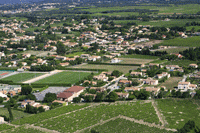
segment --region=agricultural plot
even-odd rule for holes
[[[159,51],[166,51],[168,53],[177,53],[178,55],[178,53],[190,48],[186,47],[176,47],[174,48],[160,49],[156,50]]]
[[[178,81],[179,83],[182,79],[182,77],[170,77],[169,79],[159,85],[161,86],[165,86],[167,90],[168,89],[172,89],[170,90],[175,89],[173,88],[178,86]]]
[[[35,124],[36,126],[40,126],[51,130],[55,130],[61,132],[74,132],[78,130],[80,130],[98,123],[109,119],[117,116],[122,115],[132,118],[138,119],[138,120],[142,119],[142,120],[147,122],[159,124],[159,120],[153,107],[151,103],[144,103],[140,101],[138,101],[134,103],[118,103],[106,105],[102,104],[96,107],[93,107],[71,113],[67,115],[61,116],[42,122]]]
[[[161,99],[160,100],[156,100],[157,104],[158,104],[158,108],[163,115],[164,115],[165,119],[166,120],[168,124],[167,123],[166,127],[178,129],[182,128],[184,125],[188,120],[192,120],[196,122],[195,123],[196,125],[200,125],[200,119],[199,115],[200,113],[199,106],[193,103],[194,101],[185,99],[187,100],[179,99],[180,100],[173,99],[169,99],[165,100]]]
[[[41,113],[34,115],[29,116],[31,117],[26,117],[12,122],[12,124],[21,125],[28,123],[26,124],[32,124],[40,122],[43,120],[48,119],[53,117],[58,116],[62,114],[63,114],[76,110],[83,108],[88,106],[88,104],[83,104],[85,105],[71,105],[65,106],[51,110]]]
[[[119,63],[122,64],[145,64],[150,62],[154,60],[150,59],[142,59],[128,58],[120,58],[120,60],[123,60]]]
[[[188,67],[190,63],[191,64],[195,64],[199,62],[198,61],[186,60],[179,60],[177,61],[168,61],[163,64],[166,65],[178,65],[182,67]]]
[[[175,46],[190,47],[200,47],[200,42],[199,44],[200,40],[200,37],[196,36],[195,37],[183,38],[177,38],[169,40],[165,40],[159,45],[170,46]]]
[[[15,83],[20,82],[26,81],[33,78],[43,75],[43,73],[18,73],[20,74],[16,74],[2,79],[3,80],[7,80],[15,82]]]
[[[79,56],[82,54],[86,53],[84,52],[74,52],[76,53],[68,54],[67,53],[66,57],[73,57],[78,55]]]
[[[131,70],[135,70],[139,67],[137,66],[127,66],[113,65],[97,65],[87,64],[83,64],[85,65],[81,65],[73,67],[74,68],[81,68],[96,69],[106,69],[110,72],[114,70],[118,70],[124,73],[128,73],[130,69]]]
[[[73,84],[77,82],[78,82],[78,81],[83,79],[89,75],[90,75],[90,73],[84,72],[62,72],[55,74],[51,76],[45,78],[35,82],[33,83],[69,83]]]
[[[0,124],[0,131],[7,130],[13,128],[15,127],[13,126],[12,126],[5,124]]]
[[[153,127],[149,127],[149,126],[136,123],[132,122],[128,120],[117,118],[119,119],[112,120],[102,125],[97,126],[91,129],[86,129],[88,130],[83,131],[83,133],[88,133],[92,131],[95,131],[101,133],[126,133],[124,132],[129,133],[173,133],[172,131],[168,131],[166,130]]]
[[[160,58],[156,56],[144,55],[140,55],[136,54],[134,55],[124,55],[119,57],[122,58],[130,58],[143,59],[156,59]]]
[[[30,114],[22,112],[23,111],[12,110],[12,114],[13,114],[14,121],[21,118],[21,117],[25,117],[24,118],[28,116],[30,116]],[[0,113],[1,115],[5,115],[5,116],[9,117],[9,113],[7,109],[8,108],[0,108]]]
[[[4,133],[46,133],[42,131],[39,131],[41,130],[31,128],[27,126],[20,126],[22,127],[18,127],[13,129],[11,129],[1,132]]]

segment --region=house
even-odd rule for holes
[[[124,85],[132,84],[132,81],[126,80],[121,80],[117,83],[122,84],[126,84]]]
[[[149,66],[150,67],[156,66],[159,67],[159,64],[154,63],[150,63]]]
[[[80,94],[81,93],[84,91],[85,87],[79,86],[73,86],[63,92],[62,92],[57,95],[57,98],[63,101],[67,101],[71,102],[72,101],[74,97],[78,97]]]
[[[158,85],[158,80],[154,80],[150,78],[146,78],[148,79],[142,79],[142,80],[144,84],[153,85]]]
[[[170,76],[171,75],[166,72],[162,72],[161,74],[157,74],[156,77],[156,78],[160,79],[164,77],[165,77],[169,78]]]
[[[68,66],[70,64],[67,62],[63,63],[60,63],[61,66]]]
[[[181,68],[177,65],[166,65],[166,69],[175,70],[173,69],[178,69]]]
[[[31,104],[32,104],[36,101],[32,100],[24,100],[21,104],[22,109],[23,108],[26,108],[26,105]]]
[[[131,72],[130,75],[133,76],[140,76],[138,75],[142,76],[142,72]]]
[[[125,87],[124,91],[126,92],[133,91],[137,91],[135,90],[139,91],[140,89],[141,88],[133,87]]]
[[[9,91],[8,93],[11,97],[16,95],[16,92],[14,91]]]
[[[190,82],[179,82],[178,85],[178,89],[180,89],[182,93],[183,92],[190,90],[194,90],[197,89],[197,85],[195,84],[190,84]]]
[[[196,64],[190,64],[189,67],[196,68],[198,68],[198,65]]]
[[[119,53],[109,53],[113,56],[121,56],[121,54]]]
[[[88,54],[81,54],[80,58],[89,58],[91,56]]]
[[[88,83],[93,85],[97,85],[97,83],[98,82],[94,81],[85,80],[83,83],[89,82]]]
[[[145,87],[145,90],[151,92],[155,92],[156,93],[160,91],[160,88],[149,87]]]
[[[100,75],[96,76],[93,77],[93,79],[97,80],[108,81],[108,78],[105,74],[101,73]]]
[[[4,117],[0,117],[0,124],[4,123]]]
[[[122,61],[118,59],[120,58],[115,58],[111,60],[111,63],[118,63]]]
[[[56,59],[60,60],[64,60],[62,61],[66,60],[66,57],[62,56],[56,56]]]
[[[96,61],[102,58],[100,57],[102,56],[92,56],[87,59],[90,61]]]
[[[116,92],[116,94],[117,94],[119,98],[128,98],[129,94],[129,93]]]
[[[96,94],[89,94],[87,93],[83,96],[93,96],[93,101],[96,97]]]
[[[89,89],[93,89],[97,91],[97,92],[101,92],[106,91],[106,88],[102,87],[92,87]]]

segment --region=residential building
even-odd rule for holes
[[[129,94],[129,93],[116,92],[116,94],[117,94],[119,98],[128,98]]]
[[[138,75],[142,76],[142,72],[131,72],[130,75],[133,76],[140,76]]]
[[[190,90],[194,90],[197,89],[197,85],[196,84],[192,84],[189,82],[179,82],[178,85],[178,89],[180,89],[182,93],[183,92]]]
[[[164,77],[165,77],[169,78],[170,76],[171,75],[166,72],[162,72],[161,74],[157,74],[156,77],[156,78],[160,79]]]
[[[124,85],[132,84],[132,81],[126,80],[121,80],[117,83],[122,84],[126,84]]]
[[[115,58],[111,60],[111,63],[118,63],[122,61],[118,58]]]
[[[93,79],[97,80],[108,81],[108,78],[105,74],[101,73],[100,75],[96,76],[93,77]]]
[[[140,88],[136,87],[125,87],[124,91],[126,92],[133,91],[137,91],[135,90],[140,91]]]
[[[190,64],[189,67],[196,68],[198,68],[198,65],[196,64]]]
[[[140,79],[142,80],[144,84],[153,85],[158,85],[158,80],[154,80],[150,78],[146,78],[148,79]]]

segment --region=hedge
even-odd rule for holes
[[[0,70],[10,71],[8,70],[13,71],[17,71],[17,68],[13,68],[5,67],[0,67]]]
[[[106,69],[95,69],[81,68],[70,68],[62,67],[58,67],[55,69],[62,70],[75,70],[88,71],[101,71],[99,72],[104,71],[109,71]]]
[[[124,64],[112,63],[108,63],[94,62],[88,62],[88,64],[101,65],[116,65],[120,66],[118,65],[123,66],[141,66],[141,64]]]

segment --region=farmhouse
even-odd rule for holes
[[[183,92],[190,90],[194,90],[197,89],[197,85],[195,84],[190,84],[190,82],[179,82],[178,85],[178,89],[180,89],[182,93]]]
[[[84,91],[85,87],[79,86],[72,86],[72,87],[68,89],[63,92],[59,93],[57,96],[58,99],[63,101],[67,101],[71,102],[72,101],[74,97],[78,97],[80,94],[81,93]]]

